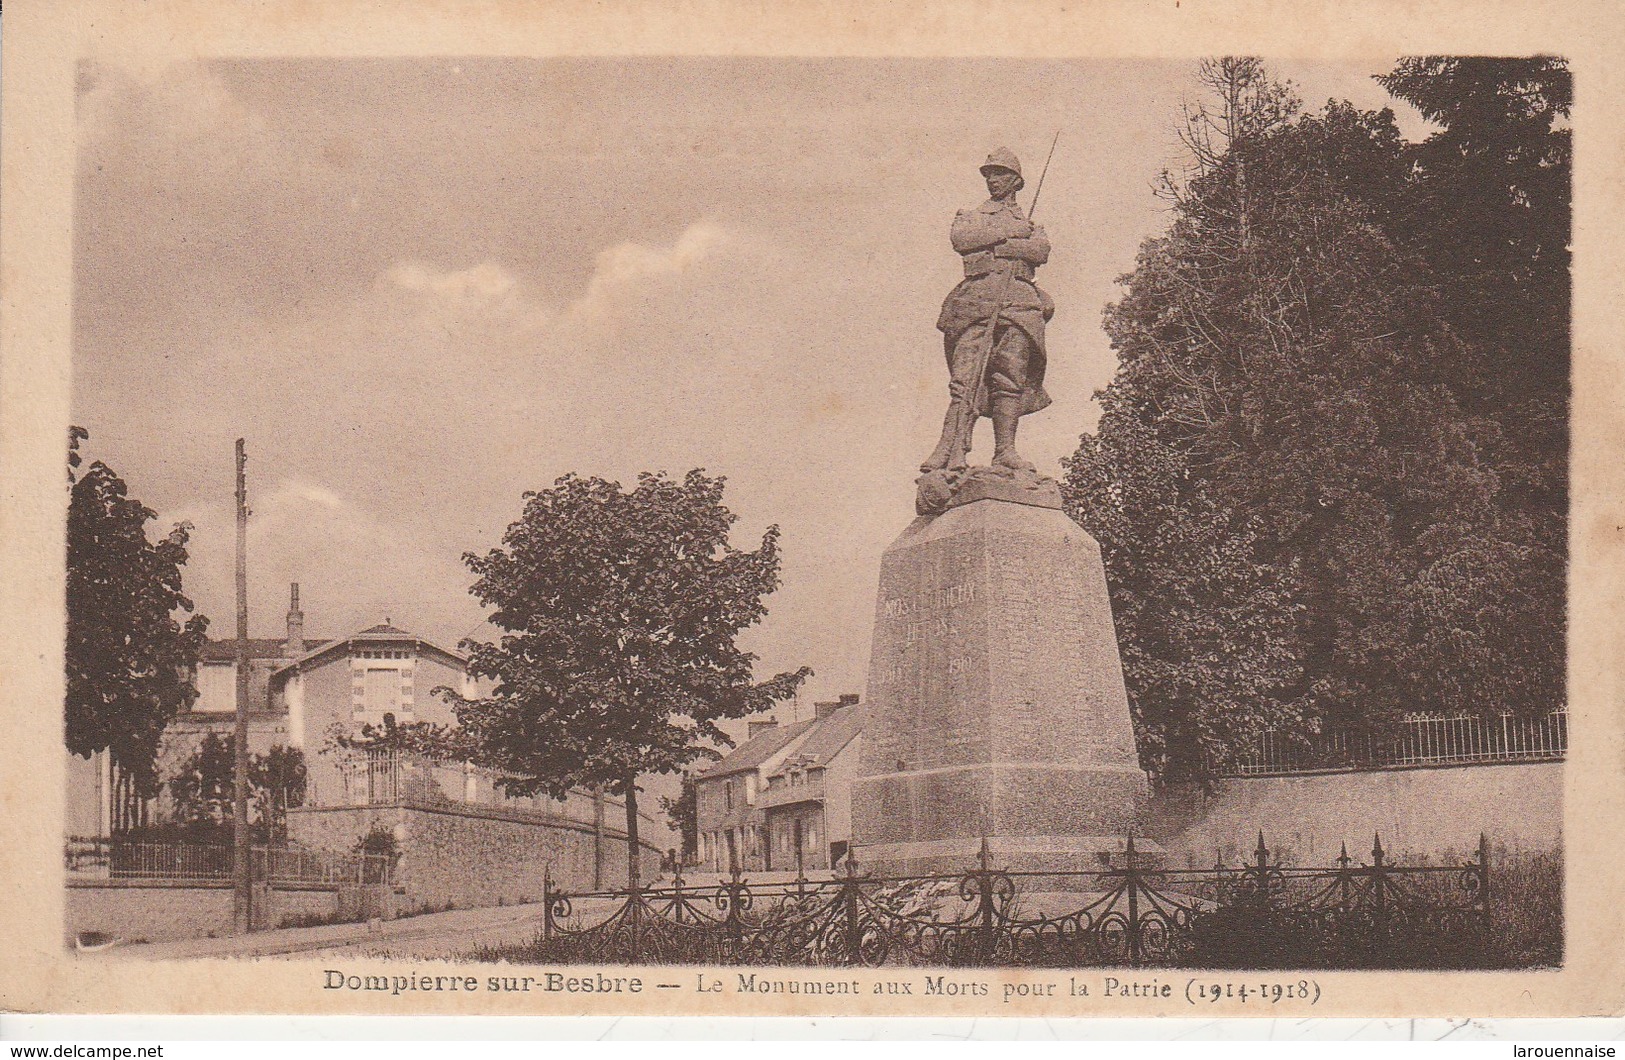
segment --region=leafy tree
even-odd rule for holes
[[[1553,691],[1544,644],[1521,639],[1539,618],[1525,529],[1503,509],[1500,474],[1481,455],[1498,426],[1464,406],[1437,367],[1471,357],[1443,311],[1444,299],[1430,261],[1406,230],[1413,168],[1389,112],[1363,113],[1342,102],[1305,116],[1254,59],[1205,63],[1202,75],[1219,102],[1186,115],[1193,164],[1185,180],[1165,182],[1174,217],[1167,233],[1144,244],[1123,300],[1108,308],[1105,325],[1120,359],[1119,373],[1101,395],[1102,421],[1069,461],[1065,490],[1072,513],[1103,545],[1145,765],[1166,775],[1199,775],[1224,764],[1268,729],[1303,735],[1331,726],[1382,730],[1409,709],[1550,709]]]
[[[527,493],[523,516],[508,527],[501,547],[464,559],[477,578],[471,590],[505,635],[495,642],[466,641],[471,674],[495,682],[489,695],[471,699],[440,689],[459,719],[456,731],[434,735],[456,753],[500,772],[509,793],[565,795],[570,789],[597,785],[625,800],[631,885],[638,882],[637,776],[674,772],[712,753],[709,746],[732,744],[717,722],[753,714],[791,696],[811,671],[803,667],[757,683],[752,674],[755,656],[737,647],[737,634],[766,616],[763,598],[778,586],[778,529],[771,526],[754,552],[735,549],[727,539],[735,517],[722,503],[724,480],[691,470],[681,481],[645,472],[629,492],[613,481],[567,475],[546,491]]]
[[[189,830],[229,832],[234,810],[234,752],[232,739],[210,732],[168,781],[175,822]],[[259,840],[285,838],[287,810],[304,803],[307,774],[303,753],[298,749],[276,744],[266,754],[249,756],[250,824]]]
[[[1561,58],[1420,57],[1403,60],[1380,82],[1393,94],[1411,103],[1441,128],[1405,152],[1414,169],[1399,223],[1411,236],[1446,294],[1440,309],[1461,341],[1458,360],[1438,362],[1436,372],[1466,410],[1496,425],[1483,436],[1483,454],[1501,481],[1498,503],[1509,535],[1516,534],[1533,620],[1523,632],[1523,659],[1551,671],[1546,685],[1560,685],[1565,631],[1571,330],[1572,144],[1567,122],[1572,100],[1572,76]]]
[[[142,824],[145,804],[161,787],[155,768],[159,740],[168,722],[196,698],[192,679],[208,620],[199,614],[179,623],[174,614],[191,612],[194,604],[183,593],[181,569],[187,561],[188,524],[177,524],[165,538],[153,544],[144,529],[155,513],[127,495],[126,483],[98,460],[80,477],[79,442],[88,436],[81,428],[71,428],[68,459],[70,501],[67,524],[67,602],[65,740],[68,751],[87,758],[100,751],[109,752],[119,780],[118,826]]]
[[[699,840],[697,813],[697,785],[691,775],[684,773],[678,797],[661,796],[660,803],[672,826],[680,835],[682,844],[682,863],[690,863],[698,856]]]
[[[250,759],[250,786],[254,819],[262,822],[269,836],[280,839],[286,837],[287,810],[304,805],[307,782],[307,769],[302,749],[274,744],[265,755],[252,755]]]
[[[1517,488],[1566,492],[1566,420],[1570,359],[1571,132],[1566,126],[1572,99],[1572,79],[1564,60],[1555,58],[1421,57],[1402,60],[1392,73],[1378,79],[1390,92],[1412,104],[1442,128],[1406,151],[1415,176],[1406,194],[1404,222],[1451,296],[1442,309],[1475,359],[1449,369],[1464,404],[1498,420],[1506,429],[1497,441],[1538,475],[1533,481],[1513,483]]]

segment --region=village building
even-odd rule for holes
[[[370,833],[387,833],[400,860],[396,877],[406,885],[412,904],[478,905],[536,897],[548,873],[558,884],[582,889],[609,885],[626,872],[625,802],[607,795],[571,791],[565,798],[508,795],[498,774],[466,762],[407,754],[386,745],[368,747],[368,736],[416,722],[453,726],[457,718],[438,690],[477,695],[463,654],[385,621],[341,638],[313,640],[305,636],[297,585],[292,586],[285,637],[249,640],[249,753],[262,756],[278,745],[302,752],[306,773],[303,797],[286,810],[286,842],[304,848],[349,855]],[[198,694],[190,708],[170,722],[160,744],[157,767],[164,791],[132,812],[105,752],[87,760],[69,755],[67,838],[104,841],[173,819],[169,783],[211,734],[231,741],[236,723],[237,642],[223,639],[204,644],[194,678]],[[639,812],[640,861],[651,875],[678,840],[658,806],[664,778],[648,778],[646,808]]]
[[[700,838],[699,865],[709,871],[724,873],[736,866],[747,871],[791,871],[829,868],[845,852],[850,840],[850,787],[861,721],[857,694],[848,694],[833,702],[815,704],[815,718],[782,726],[774,719],[751,722],[746,741],[724,758],[696,775],[696,829]]]
[[[749,722],[747,740],[727,756],[695,775],[696,805],[696,829],[700,838],[700,865],[714,872],[728,872],[734,865],[742,869],[764,869],[762,818],[755,805],[758,793],[765,788],[765,772],[775,768],[795,742],[813,725],[812,721],[783,725],[771,719]]]
[[[364,762],[379,762],[380,755],[345,751],[339,739],[417,722],[454,726],[455,716],[436,690],[446,687],[462,695],[474,694],[463,656],[459,653],[385,622],[318,646],[281,666],[269,677],[268,696],[286,718],[292,744],[305,750],[307,774],[306,805],[348,805],[381,793],[364,787],[379,771],[364,769]]]
[[[767,777],[767,785],[757,799],[763,818],[765,867],[769,869],[822,870],[836,868],[847,852],[851,833],[851,792],[861,750],[863,719],[856,694],[848,694],[833,702],[817,703],[815,724]]]

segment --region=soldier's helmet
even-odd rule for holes
[[[979,169],[985,178],[994,170],[1004,170],[1014,173],[1020,182],[1018,188],[1024,185],[1019,158],[1008,148],[1001,147],[989,154],[986,161]]]

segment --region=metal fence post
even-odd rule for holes
[[[685,922],[684,918],[685,914],[684,910],[685,902],[683,892],[684,883],[680,861],[674,870],[672,910],[674,921],[680,925]]]
[[[1139,893],[1140,881],[1132,828],[1128,833],[1125,850],[1125,875],[1128,891],[1128,923],[1129,960],[1130,966],[1139,966],[1142,959],[1142,949],[1140,933],[1141,927],[1139,913]]]
[[[995,945],[995,911],[993,877],[988,839],[984,836],[981,841],[978,857],[978,867],[972,873],[976,881],[978,897],[978,958],[983,961],[990,961],[993,956]]]
[[[1254,863],[1250,868],[1255,882],[1254,899],[1257,914],[1262,915],[1270,908],[1269,879],[1269,853],[1262,830],[1260,829],[1254,853]]]
[[[1347,851],[1346,840],[1341,845],[1340,854],[1337,859],[1339,887],[1339,912],[1342,917],[1346,918],[1350,908],[1352,879],[1350,871],[1350,865],[1352,861]]]
[[[742,871],[737,860],[733,860],[729,883],[725,885],[729,900],[725,924],[726,935],[730,944],[737,954],[743,936],[742,913],[741,905],[745,888],[742,879]]]
[[[543,903],[544,907],[543,920],[543,938],[549,940],[554,936],[554,923],[553,906],[555,894],[550,875],[550,863],[544,869],[544,884]]]
[[[846,875],[842,882],[841,896],[845,923],[847,962],[851,964],[859,963],[862,939],[858,913],[858,880],[855,861],[849,852],[847,858]]]
[[[1387,868],[1384,863],[1384,852],[1380,842],[1380,834],[1374,833],[1372,876],[1375,926],[1377,934],[1386,941],[1388,930],[1388,889]]]

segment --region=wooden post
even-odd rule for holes
[[[247,534],[246,456],[244,439],[238,438],[235,447],[236,469],[236,677],[234,733],[234,808],[233,829],[234,925],[238,934],[246,934],[252,930],[252,894],[251,851],[248,809],[248,762],[249,656],[246,582],[247,578],[246,542]]]

